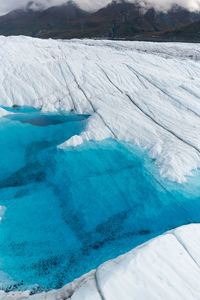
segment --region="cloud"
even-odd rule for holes
[[[135,2],[139,3],[142,7],[147,8],[153,7],[154,8],[159,11],[166,11],[173,7],[174,5],[178,5],[191,11],[200,11],[200,0],[126,0],[129,2],[135,3]],[[81,8],[91,10],[99,9],[103,7],[108,4],[112,0],[76,0],[76,2]]]
[[[129,2],[137,2],[145,8],[153,7],[158,10],[165,11],[169,10],[172,6],[176,4],[185,8],[191,11],[200,11],[200,0],[129,0]],[[0,13],[1,15],[15,9],[26,7],[28,3],[31,3],[31,7],[34,9],[38,9],[47,8],[52,6],[59,5],[66,3],[66,0],[32,0],[34,1],[26,0],[0,0]],[[101,8],[108,4],[112,0],[74,0],[82,9],[89,10],[96,10]]]
[[[57,5],[60,5],[67,2],[66,0],[31,0],[33,1],[27,0],[0,0],[0,13],[1,15],[13,10],[18,9],[20,9],[26,7],[29,3],[33,9],[37,9],[46,8]]]
[[[200,0],[146,0],[143,5],[149,7],[147,6],[153,7],[157,10],[162,11],[166,11],[173,7],[175,5],[177,5],[187,9],[191,11],[199,11],[200,9]]]

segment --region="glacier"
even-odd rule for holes
[[[78,40],[62,41],[33,39],[26,37],[0,37],[0,53],[1,61],[0,78],[1,82],[0,91],[1,97],[0,106],[25,105],[40,108],[45,111],[71,110],[79,114],[84,113],[91,115],[87,128],[79,137],[71,139],[71,143],[80,143],[84,140],[100,140],[111,137],[126,141],[130,141],[139,146],[146,149],[159,167],[161,175],[171,180],[182,182],[186,181],[189,175],[200,166],[199,143],[200,110],[199,101],[200,86],[199,81],[199,65],[200,53],[198,44],[167,44],[136,42],[117,42],[86,40]]]
[[[44,293],[33,295],[29,295],[29,291],[12,293],[7,293],[0,291],[0,299],[5,300],[23,300],[27,299],[34,300],[51,300],[55,299],[86,300],[100,300],[104,299],[115,300],[128,299],[126,300],[139,299],[144,300],[148,298],[152,300],[157,299],[183,300],[194,299],[199,299],[200,290],[199,283],[200,278],[199,259],[200,242],[199,244],[200,224],[192,224],[184,226],[168,232],[156,238],[113,260],[107,262],[103,264],[96,269],[58,290],[54,290]]]
[[[154,162],[148,157],[147,153],[130,143],[119,141],[110,138],[102,141],[90,141],[63,149],[57,146],[64,141],[82,132],[87,125],[90,115],[77,115],[70,113],[45,113],[29,107],[22,107],[6,108],[11,114],[0,118],[0,154],[2,159],[0,165],[0,215],[1,219],[0,232],[0,258],[1,272],[0,289],[7,292],[19,290],[29,290],[31,294],[49,290],[53,288],[60,288],[65,284],[97,267],[102,263],[128,251],[142,243],[170,229],[181,225],[200,221],[199,214],[200,207],[198,186],[189,179],[189,186],[193,191],[188,190],[188,184],[184,183],[180,186],[176,183],[169,184],[167,180],[161,178]]]
[[[199,275],[198,248],[199,224],[194,224],[181,227],[162,235],[163,232],[180,225],[200,221],[198,216],[200,150],[199,141],[200,110],[199,101],[200,97],[199,70],[200,52],[198,44],[127,42],[84,40],[59,41],[34,39],[22,37],[0,37],[0,54],[2,63],[0,71],[0,116],[2,156],[0,204],[1,253],[6,260],[9,250],[14,249],[18,238],[26,245],[22,235],[14,237],[11,248],[6,248],[6,242],[19,221],[21,211],[27,212],[21,226],[34,234],[34,227],[29,227],[29,215],[33,215],[38,206],[42,213],[34,216],[35,224],[46,215],[53,215],[55,220],[60,213],[60,209],[53,197],[54,193],[63,199],[67,197],[65,190],[69,191],[74,203],[68,207],[76,224],[76,215],[81,221],[79,226],[94,236],[93,230],[100,227],[107,243],[106,221],[113,214],[127,224],[123,229],[115,228],[125,239],[117,239],[110,254],[104,255],[90,267],[96,269],[60,289],[40,294],[30,295],[30,291],[0,293],[0,299],[131,299],[135,297],[141,299],[160,299],[165,295],[170,299],[197,299],[200,293],[198,285]],[[58,222],[59,234],[65,238],[61,230],[66,231],[73,243],[72,248],[79,255],[79,245],[67,226]],[[0,282],[10,282],[11,286],[16,284],[7,274],[0,272]],[[85,183],[92,189],[88,194],[81,184],[87,172],[92,175]],[[160,236],[113,260],[117,256],[159,234]],[[49,163],[49,170],[47,169],[48,184],[42,182],[44,165]],[[117,192],[111,186],[106,174],[113,171],[113,186],[117,186]],[[68,118],[73,118],[73,125],[83,121],[84,125],[69,128]],[[25,189],[20,187],[21,181],[35,192],[30,196]],[[93,165],[98,170],[101,180],[93,179]],[[102,239],[92,246],[95,251],[105,243]],[[86,214],[79,214],[79,210],[85,212],[94,203],[90,213],[93,219]],[[100,200],[107,194],[107,212]],[[39,233],[38,238],[45,238],[38,224],[35,229]],[[134,178],[141,178],[147,189],[145,190]],[[45,212],[46,198],[53,203]],[[42,199],[41,203],[36,201],[32,207],[27,204],[35,199]],[[132,193],[136,193],[134,203],[129,203]],[[14,275],[15,267],[10,258],[10,268]],[[34,155],[27,156],[23,149],[27,148]],[[129,171],[130,165],[135,168],[135,176]],[[80,167],[82,160],[86,162],[81,174]],[[100,194],[98,187],[104,187],[104,196]],[[45,137],[50,137],[46,144],[41,144]],[[12,161],[12,168],[8,168],[8,161]],[[64,277],[68,283],[70,279],[66,273]],[[86,196],[82,198],[79,202],[79,193]],[[43,225],[48,227],[53,226],[51,222]],[[127,231],[126,226],[130,228],[134,235]],[[18,206],[18,222],[15,219]],[[109,258],[113,258],[106,263],[100,264]],[[43,117],[42,124],[39,116],[41,113]],[[95,164],[101,156],[100,164]],[[55,234],[57,229],[50,227]],[[97,201],[93,198],[96,191]],[[52,190],[52,185],[56,186],[56,190]],[[145,203],[144,199],[149,199],[149,203]],[[29,138],[24,140],[24,133]],[[39,157],[34,153],[39,150]],[[46,253],[45,247],[40,252]],[[65,177],[66,186],[62,184]],[[100,210],[94,209],[97,204]],[[134,212],[137,216],[134,223]],[[127,210],[131,214],[127,218]],[[83,267],[82,271],[90,271]],[[18,143],[21,150],[17,151]]]

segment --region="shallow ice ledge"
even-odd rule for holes
[[[186,175],[191,175],[191,171],[200,167],[200,88],[199,80],[200,76],[200,53],[198,44],[127,42],[121,42],[82,40],[61,41],[32,39],[27,37],[0,37],[0,55],[2,62],[0,72],[0,105],[4,106],[21,105],[27,105],[41,108],[46,111],[67,110],[72,110],[78,113],[87,113],[92,115],[85,131],[80,137],[76,137],[61,147],[71,144],[76,145],[83,141],[92,139],[101,140],[109,137],[132,142],[147,150],[158,166],[162,176],[175,181],[182,182],[186,180]]]
[[[199,255],[200,251],[200,224],[192,224],[183,226],[157,237],[125,254],[103,264],[96,269],[58,290],[53,290],[49,292],[30,296],[28,291],[24,292],[12,293],[7,294],[0,290],[0,300],[20,300],[24,299],[37,300],[50,299],[48,300],[59,299],[84,300],[129,300],[138,299],[142,300],[151,299],[165,299],[178,300],[199,299],[200,291],[200,259]]]

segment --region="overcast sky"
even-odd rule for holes
[[[145,6],[152,6],[159,10],[166,10],[170,8],[173,4],[177,4],[191,10],[200,10],[200,0],[139,0],[140,3]],[[27,5],[27,3],[31,1],[29,0],[0,0],[0,13],[1,15],[6,13],[14,9],[21,8]],[[112,0],[73,0],[82,8],[88,10],[95,10],[100,8],[104,6],[110,2]],[[67,1],[65,0],[34,0],[35,6],[36,7],[41,5],[45,7],[48,7],[65,3]],[[134,2],[136,0],[129,0],[130,2]]]

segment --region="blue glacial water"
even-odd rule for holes
[[[147,154],[129,144],[110,139],[99,142],[88,142],[75,148],[71,147],[66,150],[59,149],[55,147],[72,136],[81,132],[87,123],[88,116],[74,115],[44,114],[30,108],[18,108],[18,113],[0,119],[0,205],[6,208],[0,226],[0,288],[7,291],[31,289],[33,293],[54,288],[58,288],[96,267],[105,261],[124,253],[143,242],[169,229],[193,222],[200,222],[200,197],[199,177],[198,173],[185,184],[179,185],[160,178],[154,162],[149,159]]]

